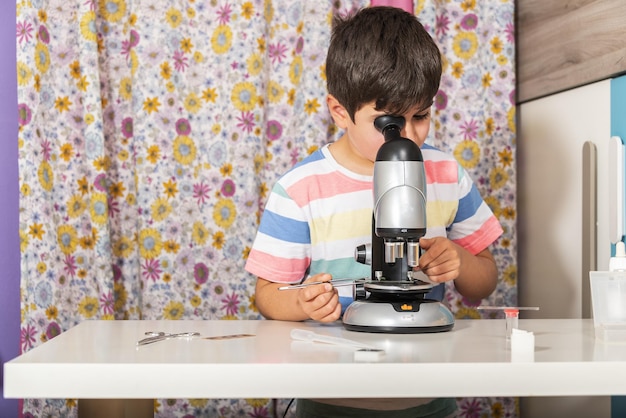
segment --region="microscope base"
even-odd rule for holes
[[[401,334],[418,333],[432,333],[450,331],[454,325],[454,317],[448,308],[436,300],[423,299],[409,302],[400,302],[356,300],[347,308],[343,316],[343,323],[346,329],[352,331],[376,333],[397,333]]]

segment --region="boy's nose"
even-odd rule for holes
[[[417,140],[417,133],[415,129],[413,129],[410,123],[406,123],[404,128],[400,131],[402,136],[411,140],[414,142],[418,141]]]

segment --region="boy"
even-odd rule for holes
[[[457,290],[468,299],[479,300],[488,296],[496,287],[497,267],[488,247],[502,234],[502,228],[465,172],[452,157],[424,143],[430,127],[430,108],[439,85],[442,70],[440,53],[433,40],[414,16],[400,9],[389,7],[364,8],[352,17],[335,20],[326,63],[328,95],[327,104],[335,123],[344,133],[338,140],[308,156],[279,179],[268,200],[245,270],[257,276],[256,303],[262,315],[269,319],[297,321],[311,319],[323,322],[337,321],[352,299],[350,287],[334,288],[329,282],[287,292],[277,291],[278,287],[288,283],[370,277],[370,267],[353,260],[356,246],[371,241],[373,167],[377,152],[384,140],[373,124],[375,117],[386,114],[401,116],[407,121],[401,135],[416,143],[422,149],[427,179],[427,235],[419,241],[424,252],[419,261],[420,269],[438,284],[427,297],[443,300],[444,282],[453,280]],[[300,417],[326,416],[393,417],[443,417],[455,413],[455,399],[326,399],[298,401],[297,412]]]

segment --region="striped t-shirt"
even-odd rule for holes
[[[304,159],[281,177],[275,185],[268,199],[253,246],[245,267],[247,271],[266,280],[279,283],[295,283],[318,273],[330,273],[334,279],[371,277],[371,267],[354,260],[355,247],[371,242],[373,196],[371,176],[356,174],[339,165],[326,146]],[[421,148],[427,180],[427,237],[445,236],[474,254],[478,254],[496,240],[502,233],[501,226],[465,171],[453,157],[425,144]],[[339,287],[340,296],[351,297],[351,287]]]

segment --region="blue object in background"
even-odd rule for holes
[[[611,110],[611,135],[620,137],[624,143],[626,139],[626,76],[622,76],[611,80],[610,106]],[[611,399],[611,414],[612,418],[621,418],[626,417],[626,396],[613,396]],[[611,255],[615,255],[615,245],[611,245]],[[623,216],[626,221],[626,207],[624,207],[625,212]],[[626,181],[626,172],[624,178]]]

